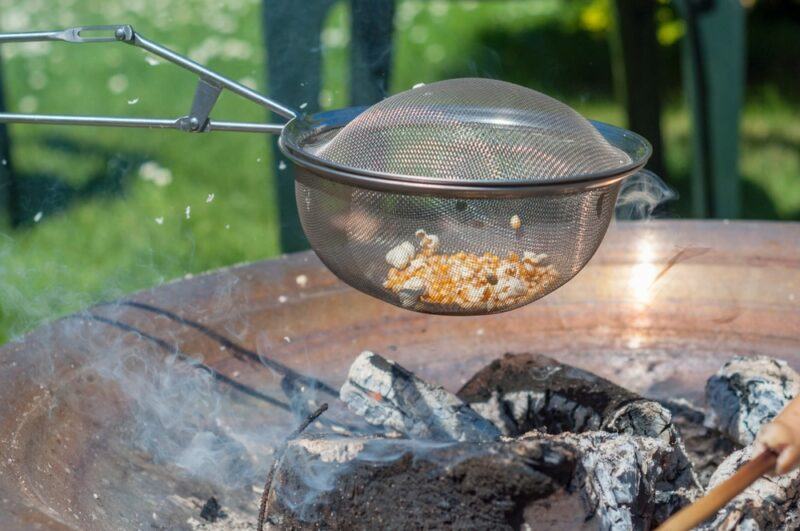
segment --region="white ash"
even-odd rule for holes
[[[316,454],[322,462],[329,463],[329,462],[344,463],[355,459],[364,448],[364,441],[352,438],[342,438],[320,439],[306,438],[297,440],[297,444],[301,446],[311,454]]]
[[[253,531],[256,527],[257,517],[233,512],[212,522],[207,521],[200,518],[190,517],[186,522],[190,529],[201,531]]]
[[[367,422],[397,431],[409,437],[419,439],[469,441],[493,441],[500,436],[499,430],[491,423],[474,411],[463,401],[441,387],[430,385],[397,364],[369,351],[364,351],[352,364],[346,381],[340,390],[340,397],[353,412],[365,418]]]
[[[583,476],[576,476],[574,487],[580,490],[589,506],[589,514],[598,518],[599,529],[618,530],[649,529],[698,497],[701,492],[691,467],[679,447],[657,438],[622,435],[596,431],[581,433],[564,433],[550,437],[577,448]],[[532,435],[528,433],[523,440]]]
[[[763,477],[754,483],[717,513],[715,517],[698,528],[705,531],[716,530],[726,531],[739,530],[753,531],[780,530],[795,530],[800,528],[800,468],[780,477]],[[753,457],[753,446],[749,446],[730,455],[719,467],[710,479],[709,490],[727,479],[749,460]]]
[[[706,398],[713,412],[708,421],[711,426],[716,426],[739,444],[747,445],[752,443],[761,427],[777,415],[792,398],[800,393],[800,375],[784,361],[763,356],[736,357],[726,363],[722,367],[706,384]]]

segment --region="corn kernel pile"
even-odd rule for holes
[[[397,294],[403,306],[412,307],[420,303],[457,307],[471,311],[480,310],[490,311],[513,306],[531,299],[556,280],[558,274],[552,265],[542,265],[548,255],[525,252],[522,257],[513,251],[503,258],[489,252],[479,255],[461,251],[453,254],[440,254],[436,252],[439,244],[438,236],[426,234],[424,230],[418,230],[416,234],[420,241],[419,253],[411,242],[404,242],[387,252],[386,261],[391,266],[383,286]]]

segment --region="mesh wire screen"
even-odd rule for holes
[[[513,199],[460,199],[402,194],[363,189],[314,177],[302,179],[295,185],[298,208],[305,233],[320,258],[341,279],[357,289],[401,307],[429,313],[466,315],[493,313],[513,309],[544,296],[573,277],[592,256],[605,234],[619,191],[619,184],[574,193]]]
[[[353,120],[317,151],[318,156],[333,163],[361,170],[452,181],[523,180],[537,182],[556,182],[575,176],[616,169],[630,162],[627,155],[607,142],[588,121],[565,104],[533,90],[509,83],[490,79],[468,78],[444,81],[418,87],[383,100],[369,108]]]

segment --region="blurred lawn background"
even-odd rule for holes
[[[189,135],[169,131],[11,126],[14,169],[28,200],[23,226],[12,228],[0,209],[0,344],[44,321],[102,300],[190,274],[279,254],[275,180],[268,137],[233,133]],[[426,1],[398,0],[391,93],[404,90],[417,83],[462,76],[496,77],[545,91],[594,119],[626,125],[622,105],[616,100],[608,44],[614,21],[609,0]],[[3,46],[2,53],[8,111],[174,117],[188,113],[196,78],[173,66],[149,60],[143,51],[117,44],[80,45],[35,43]],[[745,218],[800,219],[800,1],[760,1],[748,13],[748,84],[742,126],[740,170],[742,174]],[[85,24],[131,23],[143,34],[248,85],[265,90],[261,0],[0,0],[0,31],[52,29]],[[686,217],[689,210],[690,124],[680,82],[679,42],[685,31],[669,3],[661,2],[658,15],[665,102],[663,122],[668,181],[683,197],[672,209],[673,216]],[[319,103],[323,109],[347,106],[348,6],[342,1],[333,8],[323,31],[324,86]],[[265,119],[263,109],[226,94],[214,112],[216,119],[258,121]]]

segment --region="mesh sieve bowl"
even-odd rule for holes
[[[345,109],[291,122],[282,132],[281,147],[296,164],[296,197],[301,223],[310,243],[322,261],[344,281],[365,293],[404,308],[427,313],[458,315],[487,314],[510,310],[537,300],[567,282],[583,268],[599,246],[611,220],[622,180],[642,167],[650,153],[649,143],[637,135],[608,125],[590,122],[562,103],[534,91],[498,80],[466,79],[438,83],[403,92],[365,110]]]

